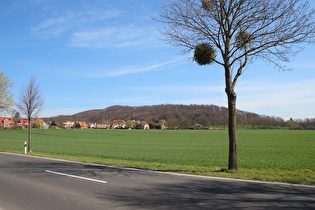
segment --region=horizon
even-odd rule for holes
[[[108,107],[103,108],[86,110],[78,112],[73,114],[67,115],[60,115],[45,117],[41,117],[44,118],[53,118],[61,116],[63,117],[66,116],[71,116],[82,113],[92,111],[105,110],[108,108],[117,106],[126,107],[143,107],[147,106],[151,107],[154,106],[173,105],[178,106],[195,106],[193,105],[200,106],[212,106],[223,107],[227,109],[229,108],[226,106],[220,106],[213,104],[164,104],[146,105],[138,105],[134,106],[124,105],[120,105],[116,104],[118,105],[112,105]],[[265,117],[270,117],[276,119],[276,118],[280,118],[285,121],[289,120],[292,118],[286,119],[284,119],[278,116],[272,116],[251,112],[244,110],[236,109],[239,111],[248,112],[246,113],[256,114],[262,117],[267,116]],[[295,118],[292,120],[298,120],[313,119],[313,118]],[[129,120],[139,120],[137,119],[128,119]],[[124,119],[124,120],[128,120],[126,119]]]
[[[148,106],[161,104],[206,105],[212,105],[227,107],[227,100],[225,92],[224,71],[219,65],[199,66],[191,60],[192,55],[179,55],[181,49],[167,44],[158,30],[162,25],[150,18],[156,16],[161,5],[160,0],[138,0],[128,1],[124,0],[106,1],[93,0],[89,1],[79,0],[57,1],[47,0],[1,0],[0,5],[0,55],[1,59],[0,72],[4,72],[14,84],[12,91],[17,102],[21,86],[26,83],[30,75],[35,75],[40,86],[40,90],[45,98],[45,108],[39,117],[44,118],[61,115],[71,115],[88,110],[101,109],[116,105],[131,106]],[[291,58],[292,62],[284,63],[291,71],[280,71],[271,65],[260,60],[256,60],[248,65],[244,74],[239,78],[235,89],[237,96],[237,109],[262,115],[280,117],[285,120],[296,119],[315,118],[315,62],[313,58],[315,54],[314,45],[308,45],[296,56]],[[310,1],[311,8],[315,9],[315,1]]]

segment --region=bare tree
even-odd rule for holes
[[[225,90],[228,99],[229,119],[229,160],[228,169],[238,169],[237,158],[236,106],[236,99],[235,86],[238,79],[244,72],[244,67],[258,58],[262,59],[273,64],[282,70],[287,68],[280,63],[284,62],[288,62],[290,58],[303,48],[302,44],[313,42],[315,30],[314,10],[310,9],[309,1],[305,0],[170,0],[162,6],[158,16],[155,20],[163,23],[164,27],[161,32],[169,43],[178,47],[182,47],[184,53],[188,53],[194,50],[194,55],[193,59],[200,65],[215,63],[223,67],[225,75]]]
[[[36,78],[35,76],[31,76],[26,87],[25,85],[20,92],[19,101],[17,104],[17,106],[21,113],[27,116],[29,124],[28,127],[28,152],[31,152],[31,127],[32,129],[31,120],[36,117],[37,117],[40,112],[42,111],[44,104],[44,99],[41,94],[39,90],[39,84],[36,83]]]

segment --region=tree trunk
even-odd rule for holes
[[[29,120],[28,135],[28,151],[29,153],[32,152],[31,147],[31,120],[29,117],[28,121]]]
[[[233,90],[229,90],[227,91],[226,91],[228,99],[229,122],[229,157],[228,170],[238,170],[237,155],[237,140],[236,113],[236,95],[234,91]]]
[[[229,59],[225,59],[226,66],[225,67],[225,75],[226,87],[225,91],[227,95],[228,101],[228,107],[229,117],[228,121],[229,133],[229,157],[228,170],[238,170],[238,166],[237,159],[238,161],[237,152],[237,140],[236,111],[236,94],[234,90],[234,88],[231,77],[231,73],[230,64],[228,60]],[[227,53],[229,48],[229,46],[226,50]]]

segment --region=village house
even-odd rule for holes
[[[138,121],[137,120],[137,125],[139,125],[139,128],[143,130],[149,130],[150,128],[149,124],[147,122],[143,121],[142,122]]]
[[[145,130],[149,130],[150,128],[149,124],[147,123],[143,123],[145,124],[141,124],[140,127],[141,129]]]
[[[97,127],[96,123],[87,123],[88,128],[95,129]]]
[[[114,120],[110,122],[110,128],[113,129],[118,129],[125,128],[125,120]]]
[[[87,129],[88,127],[86,123],[84,122],[76,122],[74,126],[74,128],[81,129]]]
[[[30,122],[26,119],[19,119],[17,123],[17,127],[23,129],[28,127],[29,123]]]
[[[13,118],[7,117],[0,117],[0,126],[4,128],[9,128],[15,125]]]
[[[97,125],[97,129],[109,129],[110,127],[110,123],[105,121],[98,121],[96,127]]]
[[[15,126],[15,125],[19,128],[24,129],[28,127],[29,123],[30,122],[26,119],[20,119],[15,123],[12,117],[0,117],[0,127],[7,128],[11,128]]]
[[[154,126],[154,128],[158,130],[164,130],[166,128],[164,124],[162,123],[160,123]]]
[[[73,128],[75,123],[76,122],[70,121],[65,121],[67,122],[63,122],[63,127],[67,129]]]

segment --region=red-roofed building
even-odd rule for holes
[[[20,124],[24,126],[28,126],[29,122],[27,119],[19,119],[18,124]]]
[[[65,121],[67,122],[63,122],[64,128],[65,128],[69,129],[74,127],[75,122],[71,121]]]
[[[17,126],[23,128],[28,127],[29,123],[30,122],[26,119],[19,119],[18,124],[17,122]]]
[[[76,122],[74,127],[80,129],[84,129],[88,128],[87,124],[83,122]]]
[[[15,125],[13,118],[7,117],[1,118],[0,116],[0,125],[4,127],[5,128],[10,128],[10,127]]]
[[[110,126],[112,129],[116,129],[125,128],[125,124],[126,126],[125,121],[126,120],[114,120],[110,122]]]

